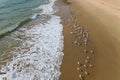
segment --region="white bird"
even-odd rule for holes
[[[80,73],[79,78],[82,80],[84,80],[84,75],[83,77]]]
[[[94,53],[93,49],[92,51],[91,49],[90,53]]]
[[[77,68],[78,72],[80,69],[78,66]]]
[[[89,72],[85,71],[85,74],[88,75],[89,75]]]
[[[88,55],[87,57],[88,61],[90,58]]]
[[[91,63],[89,66],[90,68],[94,66],[92,65]]]
[[[84,48],[84,53],[88,53],[89,52],[85,49]]]
[[[78,60],[77,64],[79,65],[80,63]]]

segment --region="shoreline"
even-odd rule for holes
[[[49,11],[53,10],[48,8],[48,10],[44,11],[44,13],[48,13],[51,18],[50,20],[46,20],[44,24],[39,22],[39,24],[33,27],[31,26],[29,30],[25,29],[24,27],[20,29],[20,33],[18,34],[26,35],[26,37],[24,41],[24,37],[18,37],[19,41],[23,39],[24,43],[21,45],[22,49],[17,47],[15,51],[9,53],[15,53],[20,55],[14,55],[15,57],[12,56],[14,60],[7,64],[6,69],[4,68],[7,72],[8,69],[7,76],[8,74],[10,79],[14,78],[19,75],[19,79],[23,79],[20,77],[26,77],[26,80],[29,78],[23,75],[24,74],[31,77],[28,73],[28,75],[24,73],[24,70],[25,70],[32,74],[34,71],[35,73],[35,77],[33,74],[32,78],[36,79],[36,76],[42,79],[58,79],[60,75],[60,80],[80,80],[80,78],[83,80],[90,80],[88,79],[97,80],[119,80],[120,78],[119,76],[120,72],[119,68],[120,66],[119,60],[120,56],[119,51],[120,53],[120,48],[119,46],[120,42],[119,33],[120,35],[119,28],[119,22],[120,20],[117,13],[113,14],[114,12],[114,10],[111,10],[113,13],[107,13],[106,10],[101,10],[105,8],[103,7],[105,6],[100,7],[101,5],[97,6],[97,0],[96,2],[87,0],[85,0],[85,2],[81,0],[67,0],[69,1],[65,0],[63,1],[59,0],[55,3],[59,9],[58,13],[53,14],[49,13]],[[45,75],[41,73],[38,69],[44,72],[45,74],[44,70],[47,71]],[[51,9],[51,5],[47,5],[42,8],[46,9],[46,7],[50,7]],[[45,78],[39,77],[38,72],[40,75],[44,75]],[[42,61],[46,63],[45,66],[41,63]],[[104,1],[103,0],[102,5],[107,4]],[[116,9],[115,8],[115,7],[113,4],[112,9]],[[2,76],[6,79],[6,74]],[[40,65],[43,65],[42,68],[41,70],[40,66]],[[32,69],[32,73],[29,69],[28,68]],[[25,68],[23,68],[23,66],[28,66]],[[118,9],[117,7],[117,12],[119,13]],[[64,43],[63,40],[63,35],[64,37]],[[19,54],[19,50],[20,52],[22,54]],[[59,68],[61,69],[59,72]],[[81,34],[78,33],[81,32]],[[48,33],[50,34],[45,34]],[[52,58],[54,57],[55,59]],[[63,61],[62,59],[63,56]],[[53,72],[52,74],[50,73]],[[11,78],[10,75],[12,76]]]
[[[90,35],[90,40],[91,44],[95,50],[95,54],[94,58],[95,62],[95,66],[94,71],[95,69],[94,76],[89,79],[102,80],[119,80],[120,78],[119,76],[120,72],[120,68],[119,70],[120,64],[119,60],[120,56],[119,51],[120,53],[120,48],[119,43],[120,45],[120,39],[119,35],[120,35],[119,29],[120,23],[119,24],[120,19],[119,10],[117,6],[109,3],[107,3],[107,0],[101,0],[103,1],[96,0],[98,1],[92,0],[94,1],[86,0],[85,1],[79,0],[67,0],[71,3],[70,6],[70,7],[74,14],[75,13],[81,26],[84,26],[88,28]],[[78,74],[75,73],[76,70],[74,68],[76,67],[69,68],[74,65],[70,65],[72,64],[76,65],[75,60],[73,64],[72,60],[72,56],[76,57],[75,56],[77,52],[73,52],[75,53],[73,55],[72,52],[74,49],[69,47],[71,46],[68,40],[64,41],[68,43],[65,44],[66,48],[66,52],[64,52],[63,64],[61,68],[61,70],[63,73],[63,74],[60,79],[61,80],[71,80],[75,79],[72,77],[78,77]],[[63,29],[69,31],[64,31],[66,36],[65,37],[71,40],[71,38],[67,37],[68,35],[69,36],[70,29]],[[67,48],[71,49],[73,50],[68,50]],[[117,7],[117,10],[116,9],[115,7]],[[70,70],[72,69],[73,71]],[[111,1],[113,0],[109,0]],[[112,5],[112,7],[110,6]],[[115,12],[117,11],[117,13]],[[68,51],[70,52],[67,52]]]
[[[69,3],[64,3],[63,1],[59,0],[59,3],[58,4],[63,7],[58,8],[61,10],[58,13],[59,16],[62,16],[62,21],[63,19],[62,23],[64,27],[63,31],[64,39],[64,55],[61,68],[61,73],[62,73],[60,77],[60,80],[79,80],[80,78],[79,79],[80,74],[86,79],[94,79],[95,69],[95,67],[88,66],[91,65],[93,66],[95,63],[95,57],[96,55],[90,52],[93,51],[95,52],[95,49],[92,44],[90,40],[88,43],[87,47],[86,45],[85,47],[84,40],[84,39],[88,39],[89,40],[89,38],[84,37],[83,38],[81,34],[80,37],[81,35],[80,44],[81,45],[76,45],[76,43],[74,43],[78,38],[79,36],[74,35],[75,32],[75,35],[77,31],[76,30],[77,26],[76,28],[72,27],[76,25],[74,24],[77,23],[77,25],[80,25],[80,27],[77,28],[83,28],[83,32],[87,30],[88,30],[88,34],[89,32],[89,31],[85,26],[81,26],[81,25],[77,20],[77,18],[76,18],[71,21],[70,18],[70,17],[74,16],[72,17],[78,17],[75,13],[71,11],[71,7],[69,6],[73,3],[67,4]],[[79,68],[81,67],[77,64],[78,62],[82,63],[84,65],[82,69],[84,70],[81,74],[78,69]],[[85,62],[87,57],[90,58],[90,63],[87,63]],[[84,50],[87,50],[88,52],[89,53],[85,53]],[[88,76],[86,75],[87,71],[90,75]],[[85,68],[86,65],[89,68]],[[79,34],[78,32],[77,34]],[[79,42],[77,43],[79,44]]]

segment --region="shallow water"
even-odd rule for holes
[[[36,14],[31,18],[32,20],[18,28],[14,31],[9,34],[8,34],[0,39],[1,41],[1,46],[0,67],[0,72],[4,72],[7,74],[3,75],[0,75],[0,80],[4,80],[2,79],[5,78],[9,80],[24,80],[22,79],[29,80],[58,80],[59,77],[61,73],[60,74],[60,69],[59,69],[62,62],[63,52],[62,53],[63,47],[63,38],[62,33],[63,27],[61,23],[60,25],[61,20],[59,16],[54,15],[54,13],[57,11],[53,9],[55,0],[50,0],[50,3],[46,4],[36,8],[37,9],[34,9],[38,11],[42,9],[42,12],[37,14],[36,16]],[[2,46],[3,44],[4,46],[4,47]]]
[[[34,7],[35,8],[43,4],[48,3],[48,0],[33,0],[35,1],[31,0],[0,0],[0,35],[12,30],[16,28],[17,26],[18,28],[17,24],[18,26],[22,21],[26,20],[32,16],[38,12],[34,11]],[[17,44],[19,43],[12,38],[14,37],[10,38],[11,35],[14,35],[14,31],[12,34],[7,34],[6,36],[2,37],[0,37],[0,56],[1,58],[3,54],[6,53],[7,50],[12,48],[12,46],[19,45]]]
[[[21,21],[25,20],[33,15],[33,11],[34,13],[33,9],[43,4],[48,2],[48,0],[0,0],[0,35],[4,33],[12,30],[17,27],[17,26]]]

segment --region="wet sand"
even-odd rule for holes
[[[61,70],[62,74],[60,78],[60,80],[80,80],[79,75],[80,74],[84,75],[83,74],[83,72],[79,72],[77,68],[78,66],[77,62],[79,61],[82,62],[84,61],[86,56],[88,56],[88,54],[82,54],[84,53],[84,49],[91,50],[91,49],[94,50],[94,54],[89,54],[90,57],[91,55],[92,60],[93,61],[89,62],[95,66],[90,70],[83,69],[91,73],[90,74],[90,75],[86,77],[85,75],[85,80],[120,80],[119,73],[120,75],[120,68],[119,70],[120,65],[120,61],[119,63],[120,57],[120,45],[119,47],[120,41],[120,31],[119,33],[120,27],[120,10],[119,1],[115,0],[83,0],[69,0],[71,3],[69,8],[67,4],[63,6],[64,8],[64,11],[62,8],[61,11],[62,11],[67,14],[69,14],[67,12],[71,9],[73,13],[76,17],[77,15],[77,23],[84,27],[87,27],[90,36],[89,37],[89,44],[87,47],[83,46],[78,46],[72,43],[75,39],[76,41],[76,37],[72,34],[69,32],[74,32],[73,28],[70,28],[70,24],[69,26],[68,23],[63,23],[64,25],[64,31],[63,31],[65,39],[64,40],[64,54],[63,63],[61,67]],[[67,21],[65,20],[67,19],[63,19],[63,22]],[[73,23],[74,22],[69,22],[69,24]],[[67,18],[65,16],[65,14],[63,18]],[[68,11],[65,10],[66,9],[68,9]]]
[[[89,35],[89,29],[88,31],[87,27],[83,26],[78,22],[80,21],[76,19],[78,19],[75,13],[71,11],[70,6],[69,2],[68,4],[67,2],[66,4],[59,0],[59,1],[57,5],[59,8],[60,9],[58,13],[56,14],[59,15],[62,17],[62,23],[64,26],[64,32],[63,30],[64,38],[64,57],[63,62],[61,68],[62,76],[61,74],[60,80],[80,80],[80,75],[81,77],[81,78],[86,79],[94,79],[95,69],[95,58],[96,54],[94,54],[95,50],[95,49],[92,44],[93,44],[90,39]],[[85,42],[86,42],[85,39],[89,40],[87,42],[89,43],[85,44]],[[83,34],[84,32],[85,34],[85,35]],[[77,26],[78,25],[80,26]]]

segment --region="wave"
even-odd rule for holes
[[[27,0],[21,1],[21,0],[16,2],[12,2],[11,0],[10,4],[8,3],[7,7],[6,5],[0,6],[0,9],[7,8],[9,8],[13,6],[20,5],[24,3],[28,3],[26,2],[31,1],[33,0]],[[5,3],[4,2],[4,4],[5,4]]]
[[[18,5],[25,3],[27,3],[29,1],[34,1],[32,0],[26,0],[22,1],[20,0],[20,2],[15,2],[11,4],[13,5],[17,5],[20,4]]]
[[[25,18],[30,18],[34,12],[33,13],[32,8],[34,8],[38,6],[39,5],[43,4],[47,2],[47,0],[39,0],[41,1],[37,0],[33,1],[34,0],[22,0],[18,1],[14,0],[10,1],[8,0],[6,1],[6,0],[0,3],[0,11],[1,9],[0,14],[1,15],[0,18],[1,23],[0,28],[0,37],[2,34],[2,36],[12,31],[14,31],[14,28],[17,28],[19,24],[16,23],[20,23],[22,22],[20,21],[25,22],[21,20]],[[9,23],[11,23],[14,25],[12,26],[10,25],[9,27]],[[36,3],[33,2],[37,1],[36,2]],[[7,27],[5,26],[8,25]],[[2,28],[4,29],[1,29]]]
[[[33,9],[35,13],[35,9],[37,11],[39,11],[39,12],[38,12],[34,14],[33,15],[33,16],[21,21],[20,23],[19,21],[17,25],[12,25],[14,26],[10,28],[10,27],[7,28],[0,31],[0,38],[1,38],[10,33],[14,31],[28,22],[33,20],[39,18],[39,16],[41,16],[43,14],[53,14],[53,10],[54,11],[52,7],[53,3],[54,5],[55,0],[49,0],[49,3],[43,4],[43,5],[38,7],[34,9]],[[4,13],[0,13],[1,14],[7,14],[5,11]],[[0,21],[3,21],[5,19],[1,19]],[[14,11],[17,10],[16,8]],[[13,16],[15,17],[19,16],[17,15],[18,16]],[[40,10],[42,11],[40,12],[39,9]],[[8,24],[7,24],[8,26],[10,25]],[[29,0],[24,0],[27,1]],[[22,9],[17,9],[20,10]],[[21,3],[23,3],[22,1]],[[22,10],[24,10],[23,8]],[[32,1],[33,0],[31,0],[31,1]],[[11,18],[12,20],[12,17]],[[5,28],[5,27],[4,26],[4,28]]]
[[[29,22],[33,20],[30,18],[28,18],[18,23],[16,26],[12,25],[13,26],[15,27],[10,27],[12,28],[8,27],[8,28],[4,30],[4,28],[0,33],[0,38],[4,37],[5,35],[10,34],[10,33],[15,31],[20,27]],[[9,25],[11,25],[9,24],[7,25],[5,26],[7,27]],[[9,30],[8,31],[8,29],[9,29]]]
[[[59,70],[62,60],[63,52],[62,54],[63,44],[63,37],[61,31],[62,33],[62,25],[60,23],[60,18],[56,16],[53,15],[51,19],[45,24],[44,25],[42,24],[35,25],[32,29],[24,31],[27,36],[33,38],[30,40],[24,41],[24,42],[21,47],[25,48],[15,52],[13,53],[18,54],[17,56],[13,58],[13,61],[11,61],[7,64],[6,69],[9,70],[4,72],[7,72],[7,76],[9,80],[58,80],[58,79],[60,75],[61,74]],[[30,47],[29,51],[25,52],[26,49],[27,51],[27,47]],[[18,65],[20,66],[17,66]]]
[[[34,9],[32,10],[37,11],[41,11],[39,12],[34,14],[31,18],[31,19],[35,19],[39,17],[40,15],[44,14],[48,15],[47,14],[51,15],[49,14],[53,14],[57,11],[53,9],[54,2],[57,0],[49,0],[50,3],[46,4],[45,4]]]
[[[0,19],[0,21],[3,21],[5,19]]]
[[[29,18],[27,19],[26,19],[22,21],[18,24],[18,27],[22,26],[27,23],[31,21],[33,19]]]
[[[19,29],[24,31],[20,31],[19,34],[21,34],[31,39],[25,39],[21,44],[21,46],[15,48],[17,49],[10,52],[10,53],[14,54],[13,60],[8,62],[6,66],[2,67],[1,72],[6,72],[6,74],[2,75],[4,76],[0,75],[0,80],[2,80],[3,77],[7,78],[9,80],[58,80],[61,74],[60,70],[60,66],[62,62],[63,55],[64,55],[62,51],[63,49],[63,38],[64,38],[62,34],[63,27],[61,23],[60,25],[61,20],[59,16],[54,15],[55,10],[53,8],[55,1],[56,0],[50,0],[51,2],[47,4],[41,6],[35,9],[38,9],[36,10],[42,9],[42,12],[40,13],[35,14],[34,16],[29,19],[25,20],[22,22],[20,22],[18,26],[21,26],[25,24],[25,23],[35,19],[44,14],[45,15],[49,15],[51,18],[43,24],[40,23],[36,25],[29,29],[21,28]]]

